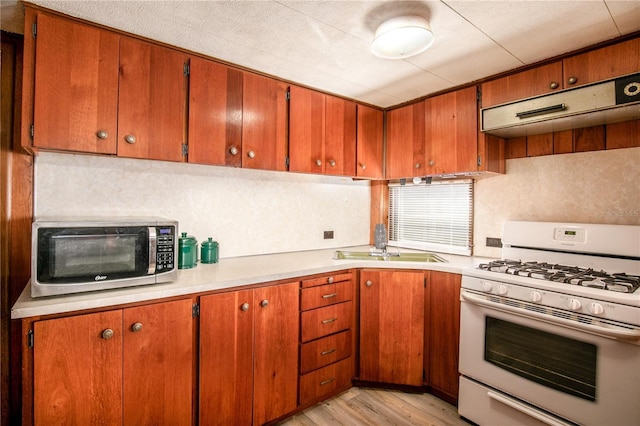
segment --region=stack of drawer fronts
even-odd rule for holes
[[[349,388],[354,374],[354,346],[355,340],[353,328],[355,321],[354,302],[355,287],[354,272],[346,271],[330,275],[303,280],[300,300],[301,308],[300,381],[299,406],[310,405],[336,393]]]

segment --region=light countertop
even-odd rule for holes
[[[169,283],[154,284],[113,290],[105,290],[71,295],[34,298],[30,296],[31,289],[28,283],[11,311],[11,318],[15,319],[113,306],[179,296],[223,290],[280,280],[297,279],[304,276],[357,268],[376,268],[432,270],[460,274],[465,267],[472,267],[489,260],[488,258],[450,255],[437,253],[448,263],[383,261],[367,260],[337,260],[333,259],[336,250],[369,251],[370,246],[355,247],[283,253],[220,259],[219,264],[197,264],[196,268],[179,270],[177,280]],[[415,252],[412,250],[401,250],[401,252]]]

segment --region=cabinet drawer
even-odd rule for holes
[[[351,328],[352,324],[352,301],[341,303],[313,310],[302,312],[301,317],[302,343],[337,332]]]
[[[344,273],[340,273],[333,275],[316,278],[304,280],[302,282],[302,286],[303,288],[335,283],[342,281],[346,281],[351,280],[353,276],[352,272],[348,272]]]
[[[302,289],[301,294],[301,309],[302,311],[352,300],[353,296],[353,289],[354,285],[352,281],[345,281],[337,283]]]
[[[304,374],[350,356],[352,347],[352,333],[350,329],[346,331],[307,343],[301,345],[300,369],[300,373]]]
[[[337,391],[344,390],[350,387],[353,374],[353,361],[350,357],[343,360],[320,369],[300,377],[300,405],[302,405],[322,400],[326,396],[334,393]]]

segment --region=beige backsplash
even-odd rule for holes
[[[500,257],[500,249],[485,247],[486,237],[500,237],[502,223],[507,220],[546,221],[640,225],[640,148],[623,149],[545,156],[508,160],[506,175],[478,179],[475,186],[474,227],[474,255]]]

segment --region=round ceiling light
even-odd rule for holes
[[[429,48],[433,43],[434,37],[428,26],[428,22],[425,19],[418,16],[403,16],[393,18],[384,22],[376,29],[375,36],[370,48],[371,52],[376,56],[386,59],[403,59],[411,57],[423,52]]]

